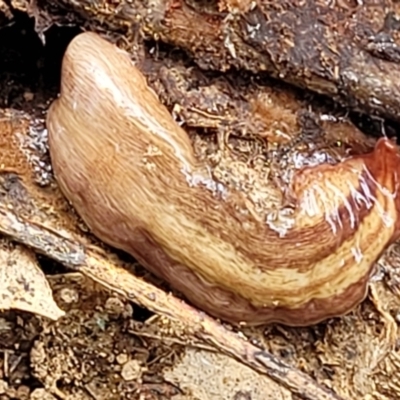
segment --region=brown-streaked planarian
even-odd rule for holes
[[[62,191],[95,235],[110,245],[130,253],[144,266],[168,282],[194,304],[212,315],[233,323],[245,322],[253,325],[274,322],[295,326],[304,326],[347,313],[364,299],[374,263],[399,234],[398,170],[400,163],[397,147],[387,138],[380,138],[372,152],[350,157],[334,165],[324,164],[300,169],[293,175],[290,187],[296,206],[292,215],[293,225],[282,235],[256,215],[242,193],[222,187],[210,177],[207,168],[196,158],[189,136],[174,120],[166,108],[148,86],[142,73],[133,65],[128,55],[94,33],[86,32],[75,37],[69,45],[63,59],[62,70],[61,95],[50,107],[47,117],[50,151],[54,173]]]

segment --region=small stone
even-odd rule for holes
[[[127,354],[121,353],[117,355],[116,359],[117,363],[121,365],[127,363],[128,359],[128,358]]]
[[[56,399],[52,394],[48,392],[43,388],[37,388],[32,392],[30,396],[30,400],[56,400]]]
[[[18,399],[25,400],[29,399],[30,395],[30,389],[29,387],[25,385],[22,385],[18,387],[17,391]]]
[[[112,353],[108,355],[107,360],[108,363],[113,364],[115,360],[115,358],[116,358],[114,354],[113,355]]]
[[[70,288],[63,288],[60,292],[60,297],[63,302],[67,304],[76,303],[78,302],[79,298],[79,297],[78,291],[75,290]]]
[[[124,364],[122,368],[121,374],[122,378],[126,381],[138,380],[141,376],[143,370],[138,360],[133,359]]]
[[[125,308],[125,306],[122,300],[117,297],[109,297],[106,302],[105,305],[105,310],[112,316],[117,318],[121,316],[124,312]]]
[[[24,92],[23,96],[26,102],[27,101],[32,101],[34,98],[34,93],[27,91],[25,92]]]

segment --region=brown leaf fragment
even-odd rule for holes
[[[15,245],[4,239],[0,241],[0,310],[17,309],[26,311],[56,320],[64,315],[64,311],[59,308],[53,299],[52,292],[44,274],[38,265],[33,252],[20,245]]]

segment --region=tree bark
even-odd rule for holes
[[[400,84],[397,78],[400,74],[400,22],[395,15],[400,15],[400,4],[390,0],[366,0],[359,4],[354,0],[345,0],[326,2],[320,0],[246,1],[241,3],[230,0],[207,2],[191,0],[140,0],[109,2],[102,0],[96,1],[56,0],[51,2],[36,0],[38,9],[47,11],[49,15],[61,17],[68,21],[78,21],[93,30],[105,29],[116,32],[140,32],[147,38],[158,40],[186,50],[201,68],[225,71],[231,68],[245,69],[257,73],[263,71],[276,78],[330,97],[352,109],[400,121]],[[11,0],[15,7],[20,7],[23,2]]]

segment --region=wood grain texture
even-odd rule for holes
[[[292,224],[283,232],[272,227],[252,209],[251,202],[238,191],[230,190],[212,179],[207,167],[196,159],[190,140],[185,131],[178,126],[125,53],[93,33],[84,33],[77,36],[69,46],[63,60],[61,95],[50,108],[47,119],[51,157],[56,177],[63,192],[96,236],[112,246],[129,252],[144,266],[169,282],[193,303],[214,316],[236,323],[260,324],[273,321],[295,326],[312,324],[347,312],[364,299],[369,276],[375,262],[390,243],[398,237],[398,176],[399,154],[394,144],[386,138],[378,139],[374,152],[351,157],[335,165],[325,164],[301,169],[294,174],[288,189],[295,202],[290,218]]]

